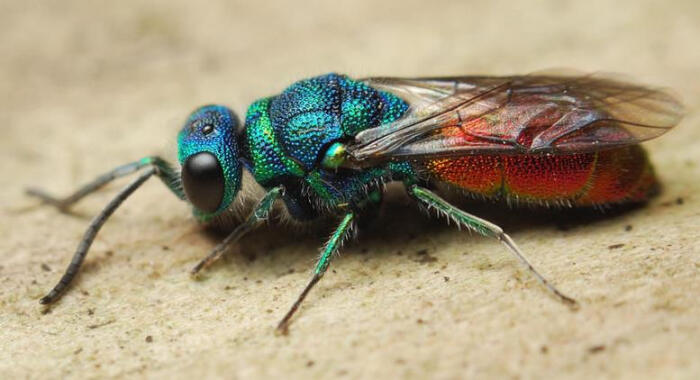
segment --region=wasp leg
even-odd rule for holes
[[[90,223],[83,236],[69,265],[60,280],[48,294],[40,300],[40,304],[49,304],[57,300],[66,289],[76,275],[85,258],[90,247],[101,227],[119,206],[137,189],[147,180],[154,175],[158,176],[174,194],[181,199],[186,198],[181,188],[179,174],[164,160],[158,157],[147,157],[138,161],[121,166],[101,176],[81,188],[73,194],[63,199],[53,198],[40,191],[27,191],[60,209],[65,210],[83,197],[95,191],[112,180],[135,172],[145,167],[150,167],[135,180],[121,190]]]
[[[83,262],[92,243],[98,232],[106,221],[121,204],[125,200],[139,187],[154,174],[156,174],[157,169],[151,168],[142,174],[135,180],[119,192],[91,222],[86,230],[82,239],[79,244],[73,257],[63,276],[50,292],[40,300],[40,304],[50,304],[59,298],[74,278]]]
[[[338,250],[353,228],[355,217],[355,213],[351,212],[346,214],[324,247],[319,260],[314,270],[313,276],[284,317],[279,323],[276,331],[282,334],[287,334],[290,323],[290,320],[310,291],[322,277],[326,271],[329,265],[334,253]]]
[[[573,308],[577,308],[578,304],[576,300],[565,295],[545,279],[528,261],[509,235],[508,235],[498,226],[485,220],[465,212],[452,205],[431,191],[422,187],[413,185],[409,190],[410,193],[430,208],[434,208],[439,212],[458,223],[458,225],[463,225],[485,236],[496,238],[510,250],[510,251],[547,290],[562,302]]]
[[[138,161],[122,165],[96,178],[92,181],[84,185],[67,197],[61,198],[57,198],[40,189],[34,188],[25,189],[27,194],[41,199],[45,203],[56,207],[62,211],[67,211],[74,204],[86,196],[100,189],[113,180],[129,175],[145,167],[150,166],[155,167],[158,175],[165,183],[180,199],[184,199],[184,194],[181,189],[179,176],[166,161],[158,157],[147,157]]]
[[[258,203],[252,213],[243,223],[238,226],[220,243],[210,252],[210,254],[200,261],[190,272],[191,276],[196,276],[201,270],[209,266],[222,257],[228,247],[240,239],[244,235],[258,226],[264,221],[268,219],[272,207],[283,191],[283,187],[276,187],[268,192]]]

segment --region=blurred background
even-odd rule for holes
[[[397,376],[420,378],[591,376],[692,378],[699,376],[700,336],[698,210],[700,133],[697,128],[700,99],[700,2],[694,1],[311,1],[118,1],[0,1],[0,203],[0,308],[0,378],[139,376],[172,378],[205,375],[245,378],[284,375],[292,377],[344,377]],[[688,106],[688,116],[676,130],[647,144],[666,191],[647,208],[566,231],[552,225],[528,226],[526,221],[517,222],[514,237],[551,279],[585,303],[580,313],[571,313],[547,297],[495,243],[450,230],[409,220],[386,219],[387,231],[407,231],[412,238],[376,236],[351,246],[302,309],[288,338],[273,337],[272,328],[306,281],[320,241],[314,236],[300,239],[270,229],[245,241],[244,255],[233,255],[200,282],[189,281],[185,272],[216,243],[192,223],[186,205],[168,197],[160,184],[150,183],[121,209],[96,240],[86,267],[70,293],[49,314],[42,314],[36,300],[58,279],[90,217],[114,194],[113,190],[82,201],[72,217],[39,206],[21,193],[26,185],[39,185],[62,194],[112,167],[151,154],[174,154],[176,133],[190,110],[204,103],[225,103],[242,115],[253,99],[277,93],[296,80],[332,71],[355,76],[433,76],[479,74],[520,74],[551,68],[620,72],[644,83],[672,88]],[[438,260],[420,264],[414,253],[426,249]]]

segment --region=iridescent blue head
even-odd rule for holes
[[[226,210],[234,199],[241,185],[241,165],[239,161],[239,150],[236,135],[239,124],[237,116],[228,108],[220,105],[208,105],[196,109],[188,118],[178,136],[178,158],[182,168],[182,183],[187,198],[194,207],[196,216],[204,220],[209,219]]]

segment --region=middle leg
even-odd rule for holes
[[[280,322],[277,327],[278,333],[286,334],[292,317],[299,307],[310,291],[322,277],[326,271],[334,254],[340,247],[345,239],[347,238],[354,226],[355,212],[348,212],[344,217],[329,240],[324,247],[311,279],[285,316]]]

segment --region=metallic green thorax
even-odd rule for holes
[[[413,175],[410,166],[405,163],[393,163],[361,170],[337,169],[342,163],[344,147],[360,131],[394,121],[406,112],[407,104],[396,96],[373,89],[365,84],[337,74],[329,74],[295,83],[277,96],[259,100],[252,104],[247,113],[242,139],[244,138],[243,161],[258,183],[267,188],[283,184],[287,190],[287,203],[293,216],[297,207],[307,217],[345,205],[352,206],[362,203],[374,187],[385,181],[397,176]]]

